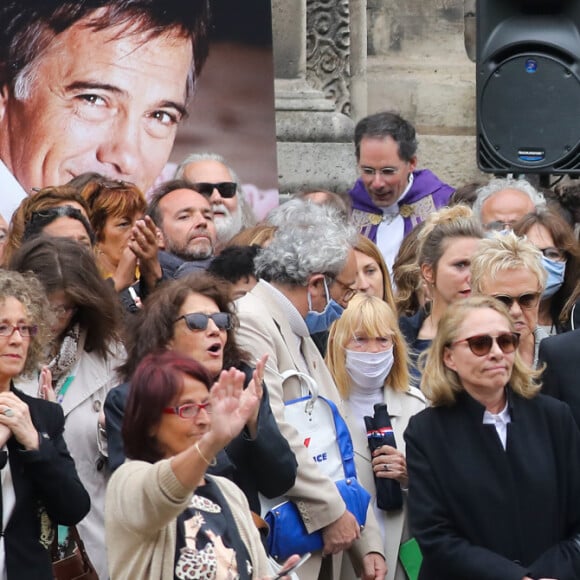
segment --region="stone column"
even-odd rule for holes
[[[360,48],[365,46],[363,27],[355,36],[357,50],[354,66],[356,73],[355,84],[351,85],[351,29],[352,23],[349,0],[272,0],[274,43],[277,146],[280,194],[291,193],[299,189],[320,187],[340,191],[348,190],[356,178],[352,141],[354,125],[350,116],[352,103],[351,88],[354,87],[356,111],[363,110],[366,104],[365,64],[366,48],[363,55]],[[357,23],[363,9],[357,6]]]

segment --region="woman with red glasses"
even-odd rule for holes
[[[130,383],[138,365],[147,355],[162,351],[173,351],[193,358],[206,369],[212,380],[216,380],[222,370],[235,367],[245,373],[247,387],[263,375],[263,362],[257,363],[257,372],[250,365],[249,357],[239,348],[235,339],[234,330],[237,320],[234,313],[227,283],[206,273],[199,272],[161,286],[147,298],[142,309],[135,317],[126,341],[127,361],[121,368],[121,373],[126,382],[110,391],[105,402],[105,412],[110,468],[114,470],[124,462],[125,456],[121,429]],[[258,492],[270,498],[282,495],[294,484],[296,473],[296,461],[288,444],[281,434],[270,409],[268,393],[265,388],[260,405],[250,417],[242,433],[228,444],[225,452],[218,455],[218,465],[210,470],[229,477],[245,492],[252,510],[257,514],[261,512]]]
[[[405,434],[408,472],[410,482],[408,503],[411,527],[424,555],[419,580],[518,580],[543,579],[573,580],[580,577],[580,435],[567,405],[539,394],[538,375],[523,363],[518,352],[519,338],[507,308],[493,297],[473,297],[456,304],[443,315],[436,336],[428,353],[421,386],[433,405],[412,418]]]
[[[240,489],[227,479],[206,473],[209,466],[215,465],[217,453],[240,432],[260,402],[256,384],[243,391],[244,374],[234,369],[222,372],[216,382],[200,363],[177,352],[166,351],[145,356],[135,371],[123,427],[125,446],[129,459],[112,477],[107,492],[106,533],[110,562],[110,577],[116,579],[187,580],[262,579],[269,571],[265,552],[250,514],[247,501]]]

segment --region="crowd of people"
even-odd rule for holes
[[[53,578],[52,561],[78,553],[76,530],[99,579],[231,580],[283,578],[350,580],[577,580],[580,576],[580,261],[577,216],[550,190],[541,190],[523,177],[495,177],[478,184],[446,184],[428,169],[419,169],[415,127],[396,113],[382,111],[359,120],[354,131],[354,156],[360,176],[348,192],[303,190],[258,222],[234,169],[219,154],[198,152],[185,158],[167,179],[159,180],[207,53],[207,5],[199,1],[195,10],[156,0],[87,2],[8,0],[0,9],[0,208],[7,221],[7,235],[0,242],[0,578]],[[67,140],[42,141],[40,128],[67,128]],[[101,67],[89,74],[83,65],[97,52]]]
[[[70,525],[75,525],[99,578],[267,578],[296,559],[280,558],[273,543],[270,515],[284,501],[296,506],[295,534],[319,535],[321,544],[295,573],[300,578],[385,579],[545,578],[572,579],[580,575],[579,403],[573,384],[577,357],[580,248],[573,223],[526,180],[493,178],[468,203],[432,175],[429,182],[440,195],[425,216],[414,211],[432,191],[413,203],[407,193],[424,181],[415,166],[413,126],[390,112],[363,120],[357,151],[361,175],[350,196],[328,191],[303,191],[271,212],[257,225],[225,160],[213,154],[192,155],[178,168],[176,176],[145,195],[137,185],[94,173],[82,174],[64,185],[46,187],[22,201],[11,220],[0,275],[0,379],[0,442],[7,459],[2,475],[3,525],[0,560],[8,579],[26,566],[13,538],[37,543],[39,577],[50,577],[51,537],[58,535],[59,554],[75,551]],[[335,477],[322,465],[328,458],[294,422],[286,406],[305,396],[331,401],[344,422],[358,481],[370,497],[363,522],[356,518]],[[373,230],[348,200],[363,201],[383,214]],[[382,410],[386,423],[372,430],[370,426]],[[386,240],[399,246],[385,250],[379,244]]]

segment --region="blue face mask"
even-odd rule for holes
[[[312,306],[310,292],[307,297],[309,311],[306,316],[305,321],[310,333],[313,334],[326,331],[334,321],[340,318],[344,310],[335,300],[330,298],[328,287],[325,279],[323,280],[325,291],[327,304],[322,312],[313,311]]]
[[[543,266],[548,275],[545,289],[542,294],[542,299],[546,299],[552,297],[561,287],[563,285],[566,268],[566,262],[552,260],[543,256],[542,257]]]

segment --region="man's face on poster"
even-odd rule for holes
[[[87,28],[81,20],[55,38],[47,49],[33,64],[33,74],[23,95],[12,95],[7,87],[3,87],[0,96],[0,157],[28,193],[32,188],[64,184],[77,175],[89,171],[132,182],[145,191],[151,186],[169,158],[179,122],[185,114],[187,77],[192,65],[192,49],[190,40],[177,35],[167,34],[153,38],[118,27],[97,31]]]

